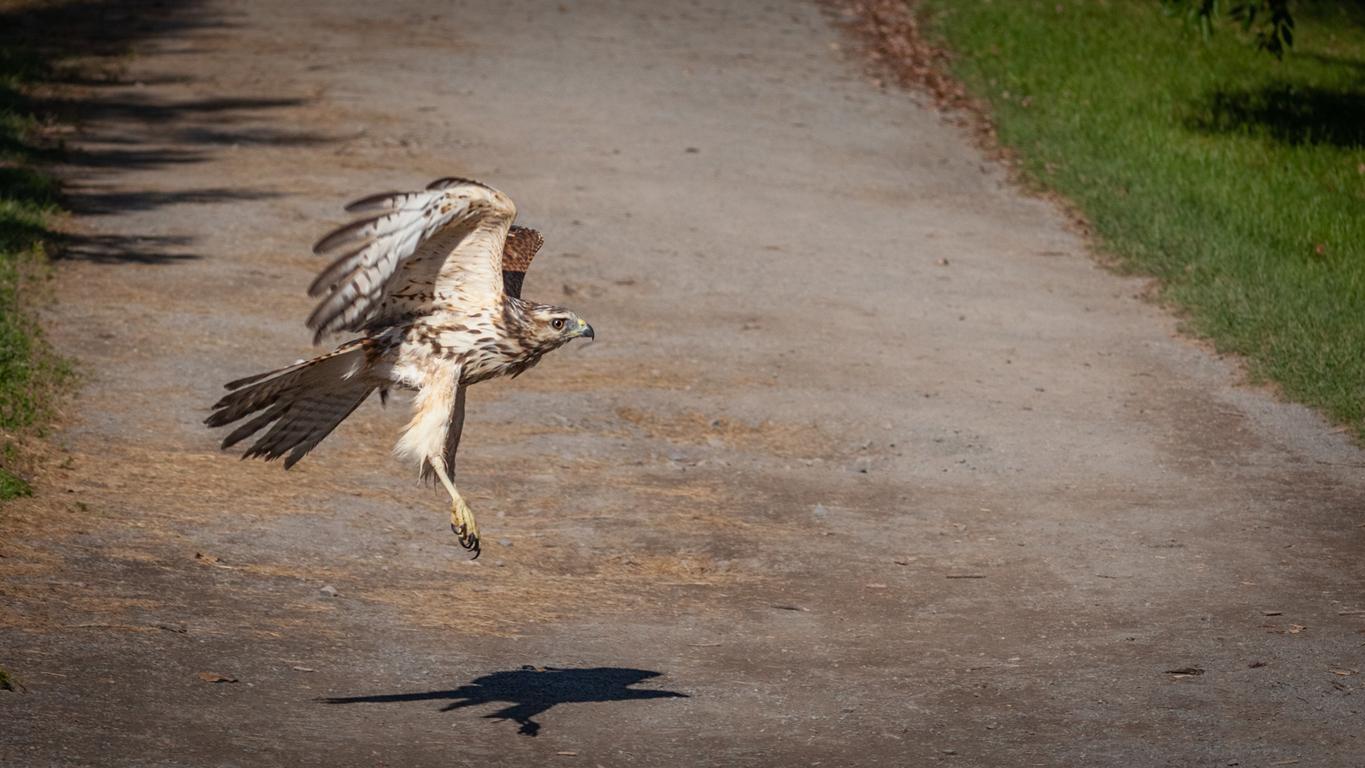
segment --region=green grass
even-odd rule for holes
[[[37,141],[39,123],[27,94],[29,89],[51,72],[38,56],[8,41],[0,44],[0,501],[30,493],[29,486],[17,471],[23,457],[14,442],[19,436],[38,432],[51,414],[52,396],[66,369],[44,344],[32,312],[32,296],[42,293],[42,282],[49,273],[45,248],[49,235],[47,223],[56,210],[56,183],[34,166],[43,151]]]
[[[1365,437],[1365,3],[1298,3],[1295,48],[1281,63],[1244,42],[1234,25],[1223,25],[1206,46],[1197,32],[1163,15],[1157,0],[921,0],[919,14],[956,55],[954,69],[971,91],[989,102],[1001,142],[1016,150],[1026,177],[1071,199],[1088,218],[1100,245],[1128,269],[1161,278],[1164,298],[1182,310],[1188,330],[1211,339],[1220,350],[1244,355],[1254,377],[1276,381],[1290,398],[1314,405]]]
[[[0,667],[0,690],[15,692],[20,692],[26,689],[24,685],[10,672],[2,667]]]

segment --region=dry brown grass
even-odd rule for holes
[[[399,585],[363,589],[356,595],[359,599],[392,606],[414,624],[476,634],[511,635],[530,625],[573,619],[585,615],[621,614],[646,605],[673,605],[680,608],[712,598],[714,588],[742,579],[752,580],[756,574],[741,572],[698,552],[611,556],[570,569],[558,566],[547,550],[512,567],[460,566],[445,583],[434,583],[429,579],[409,580]]]
[[[784,458],[805,458],[829,455],[830,439],[812,425],[783,424],[767,420],[752,424],[721,416],[716,416],[690,411],[667,415],[623,406],[615,411],[618,417],[640,429],[648,437],[682,444],[709,445],[753,452],[762,452]]]

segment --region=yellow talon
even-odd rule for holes
[[[473,512],[461,497],[457,496],[453,501],[451,512],[451,529],[457,536],[462,547],[473,552],[475,560],[481,553],[478,529]]]

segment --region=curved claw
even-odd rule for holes
[[[472,511],[461,497],[456,496],[452,501],[451,518],[451,530],[458,538],[460,545],[465,549],[473,552],[473,559],[477,559],[481,552],[480,539],[476,522]]]
[[[470,533],[464,524],[457,525],[452,522],[451,527],[452,532],[456,535],[461,546],[465,549],[473,552],[473,556],[470,560],[477,560],[481,553],[481,548],[480,539],[477,533]]]

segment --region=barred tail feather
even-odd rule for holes
[[[239,426],[224,439],[221,447],[226,449],[273,424],[244,454],[243,458],[264,457],[268,462],[289,453],[283,465],[289,469],[319,443],[359,406],[377,386],[377,382],[365,374],[366,350],[359,342],[346,345],[331,353],[275,371],[231,382],[227,388],[234,389],[215,404],[214,411],[204,422],[211,427],[225,426],[253,414],[259,414]]]

